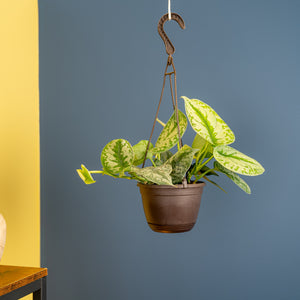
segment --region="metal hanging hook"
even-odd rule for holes
[[[175,50],[175,48],[168,37],[164,30],[164,23],[169,19],[169,15],[167,14],[166,14],[162,16],[158,24],[158,32],[164,42],[166,49],[167,54],[170,56],[174,54]],[[171,13],[171,19],[177,22],[182,29],[185,29],[185,24],[181,16],[175,13]]]

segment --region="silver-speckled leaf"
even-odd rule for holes
[[[161,153],[160,156],[161,161],[164,163],[170,158],[174,155],[173,154],[172,152],[168,150],[168,151]]]
[[[172,166],[172,170],[171,175],[173,184],[177,184],[181,183],[186,173],[190,167],[192,163],[194,155],[197,150],[196,150],[192,148],[187,145],[184,145],[179,151],[166,161],[166,165],[168,164]]]
[[[166,124],[158,138],[154,148],[152,150],[153,153],[161,153],[174,147],[178,142],[179,141],[177,124],[175,112],[174,112],[169,120]],[[187,127],[187,119],[184,113],[179,110],[178,111],[178,116],[179,122],[180,132],[181,138],[183,135]]]
[[[146,181],[159,185],[172,185],[172,180],[170,174],[172,171],[172,167],[169,165],[161,165],[163,166],[155,167],[148,167],[144,168],[132,167],[130,173],[135,176],[144,178]]]
[[[221,118],[210,106],[203,102],[197,99],[190,99],[184,96],[183,97],[185,104],[185,110],[191,125],[195,132],[207,141],[213,145],[226,145],[230,144],[234,142],[235,138],[234,134],[228,126]]]
[[[250,157],[229,146],[221,145],[214,148],[214,152],[213,153],[216,160],[224,167],[236,173],[249,176],[254,176],[262,174],[264,172],[264,168],[257,161]]]
[[[134,160],[133,165],[137,166],[143,163],[146,151],[148,144],[148,140],[141,140],[141,141],[132,147],[134,152]],[[153,144],[151,142],[147,153],[147,159],[152,158],[151,148],[152,149],[153,148]]]
[[[154,159],[154,162],[156,166],[159,166],[165,163],[169,158],[173,156],[173,154],[170,150],[166,151],[158,155],[158,157]]]
[[[101,154],[101,162],[103,166],[104,171],[108,171],[110,173],[115,175],[121,173],[122,173],[131,167],[133,163],[134,156],[134,152],[130,143],[123,139],[115,139],[108,143],[104,148]]]
[[[86,184],[92,184],[96,182],[93,178],[88,169],[82,164],[81,167],[81,169],[77,169],[77,172],[80,177],[84,182]]]
[[[214,163],[214,168],[219,171],[223,173],[229,178],[239,187],[248,194],[251,194],[251,190],[247,183],[240,177],[238,175],[224,167],[219,163],[216,160]]]

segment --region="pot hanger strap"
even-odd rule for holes
[[[184,30],[185,26],[183,19],[177,14],[171,13],[169,8],[169,13],[162,16],[158,24],[158,30],[159,34],[163,40],[165,45],[167,54],[169,55],[166,66],[163,79],[163,84],[158,106],[152,128],[151,133],[149,138],[143,163],[142,168],[144,168],[146,160],[153,134],[154,130],[161,104],[164,92],[166,77],[169,76],[169,82],[171,91],[172,103],[176,118],[177,127],[180,149],[182,146],[182,141],[180,131],[178,111],[177,90],[176,70],[174,64],[172,55],[175,51],[175,48],[166,34],[163,27],[165,22],[169,19],[169,15],[171,14],[171,19],[176,21],[180,26]],[[174,89],[172,83],[172,74],[174,77]],[[168,72],[168,67],[172,67],[172,72]],[[183,180],[183,183],[186,183],[186,180]],[[186,184],[183,185],[186,187]]]

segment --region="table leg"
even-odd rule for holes
[[[41,278],[41,288],[33,293],[33,300],[46,300],[47,295],[46,294],[46,277],[42,277],[44,278]]]

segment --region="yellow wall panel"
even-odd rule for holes
[[[40,266],[40,201],[39,146],[39,103],[38,80],[38,7],[37,0],[0,0],[0,35],[1,39],[0,56],[0,143],[0,212],[4,215],[7,225],[7,240],[1,264],[36,266]]]

